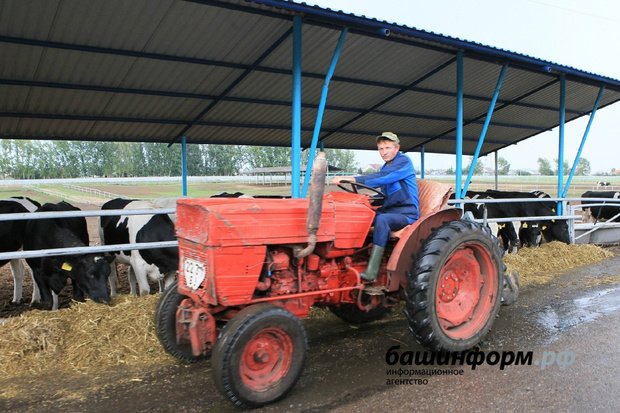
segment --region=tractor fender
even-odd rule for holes
[[[411,268],[417,252],[421,246],[423,241],[435,230],[446,222],[460,219],[462,215],[462,210],[457,208],[447,208],[434,213],[423,216],[419,220],[403,229],[399,233],[399,239],[394,248],[388,261],[386,268],[388,275],[388,283],[387,287],[388,291],[395,291],[406,286],[407,280],[407,273]]]

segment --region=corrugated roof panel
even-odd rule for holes
[[[2,137],[5,138],[11,138],[19,136],[25,136],[27,135],[20,130],[19,126],[21,119],[16,117],[6,117],[0,116],[0,128],[3,132]]]
[[[620,85],[618,81],[474,43],[401,26],[289,2],[280,2],[276,8],[242,0],[183,2],[169,0],[51,1],[8,1],[0,3],[0,88],[0,135],[27,136],[82,137],[86,139],[149,140],[172,141],[186,126],[142,122],[138,120],[189,121],[210,106],[212,98],[231,88],[227,95],[202,117],[201,121],[223,126],[196,125],[187,131],[191,142],[202,142],[289,146],[291,108],[281,104],[291,102],[292,14],[303,15],[303,34],[302,145],[309,145],[317,110],[307,106],[319,104],[324,79],[343,23],[351,27],[330,87],[322,134],[328,147],[374,148],[374,142],[364,138],[384,129],[396,130],[414,147],[430,137],[441,137],[427,145],[427,152],[453,150],[455,102],[455,50],[465,52],[465,152],[472,150],[472,140],[477,138],[502,64],[510,63],[484,151],[530,136],[539,129],[548,129],[558,124],[558,73],[567,73],[567,120],[591,110],[600,82],[609,86],[601,106],[620,100]],[[136,122],[84,121],[103,116],[136,118]],[[7,113],[25,111],[23,118],[15,123]],[[36,118],[36,113],[61,116],[61,120]],[[391,37],[378,36],[378,29],[388,27],[392,32]],[[415,89],[402,92],[410,84]],[[202,94],[194,99],[186,94]]]
[[[189,121],[195,118],[209,101],[194,99],[153,96],[142,96],[122,94],[114,94],[109,100],[104,111],[100,113],[105,116],[123,116],[139,118],[157,118],[162,119],[185,120]]]
[[[88,132],[95,122],[89,121],[61,120],[54,119],[21,119],[16,123],[10,122],[15,129],[10,129],[2,136],[11,137],[29,137],[47,139],[59,137],[63,137],[77,139],[87,138]]]
[[[272,73],[254,72],[245,78],[229,95],[235,97],[247,97],[278,100],[279,101],[292,101],[292,83],[291,78]],[[357,85],[353,87],[345,82],[332,81],[329,86],[328,105],[364,108],[371,106],[381,101],[393,93],[393,90],[381,87],[365,85]],[[318,104],[322,91],[324,80],[320,79],[304,77],[302,81],[302,101]]]
[[[161,61],[150,59],[135,59],[131,66],[120,78],[118,86],[145,89],[217,95],[223,92],[231,82],[241,75],[242,70],[216,67],[203,65],[168,61]]]
[[[147,44],[160,23],[166,16],[173,1],[169,0],[150,1],[146,0],[133,0],[129,2],[121,0],[109,0],[105,1],[64,1],[58,2],[58,7],[53,13],[53,25],[48,35],[42,33],[43,39],[59,42],[135,50],[142,50]],[[33,6],[29,16],[38,12],[34,7],[41,2],[32,2]]]
[[[128,122],[108,122],[98,121],[93,125],[88,134],[90,136],[103,136],[116,137],[119,139],[126,139],[129,137],[141,138],[145,141],[154,141],[173,138],[178,132],[178,126],[171,125],[155,124],[134,123]]]
[[[330,84],[328,102],[333,105],[360,108],[366,108],[370,109],[390,96],[394,93],[393,89],[374,86],[362,85],[357,85],[354,87],[348,84],[341,82],[334,81]]]
[[[43,2],[23,1],[6,1],[0,2],[0,35],[9,35],[29,38],[46,39],[53,23],[60,0],[51,0]]]
[[[220,102],[205,116],[200,120],[218,122],[227,122],[225,123],[236,122],[242,124],[263,124],[282,125],[286,126],[291,124],[291,112],[290,107],[283,106],[275,107],[268,105],[259,105],[234,102]]]
[[[192,142],[208,142],[214,144],[230,144],[239,145],[262,146],[265,139],[269,138],[272,142],[271,146],[277,146],[290,147],[291,143],[291,134],[290,130],[280,130],[226,127],[203,126],[194,126],[192,134],[188,134],[188,141]],[[308,132],[302,132],[302,141],[310,140],[312,135]]]
[[[506,73],[498,99],[498,104],[511,101],[520,97],[524,94],[543,86],[554,80],[553,77],[543,73],[537,73],[523,70],[513,66],[509,66]],[[495,78],[495,83],[499,75],[499,71]]]
[[[448,96],[440,94],[432,94],[409,91],[393,99],[381,106],[380,110],[404,112],[410,111],[419,115],[447,117],[455,120],[456,106],[456,98],[453,96]]]
[[[21,111],[27,99],[30,89],[17,86],[12,86],[0,85],[0,107],[2,111],[10,112],[14,112]]]
[[[36,66],[36,73],[31,80],[60,82],[65,83],[116,86],[124,76],[134,62],[135,58],[123,57],[106,54],[86,53],[78,51],[46,48],[38,61],[31,61],[32,65]]]
[[[581,84],[567,80],[566,89],[566,107],[567,111],[576,111],[581,113],[591,111],[596,100],[599,88],[594,86]],[[560,103],[559,92],[560,94],[560,82],[557,83],[543,90],[524,99],[522,102],[542,105],[546,103],[550,104],[559,109]],[[613,93],[611,93],[606,96],[604,94],[603,104],[611,100]],[[567,113],[567,116],[575,117]]]
[[[552,116],[556,118],[556,123],[559,118],[556,110],[545,110],[537,108],[533,108],[522,106],[511,105],[502,108],[493,113],[492,122],[520,125],[528,125],[543,128],[547,127]],[[518,129],[513,132],[517,133]]]
[[[162,22],[150,40],[148,50],[168,54],[192,57],[251,63],[273,44],[278,37],[291,28],[290,21],[271,18],[254,14],[236,12],[222,8],[209,7],[191,2],[180,2],[176,1],[170,10],[168,16]]]
[[[285,127],[290,127],[292,119],[292,112],[290,107],[284,106],[273,107],[272,105],[262,105],[233,102],[221,102],[207,115],[201,119],[207,121],[231,123],[235,121],[244,124],[262,124],[281,125]],[[334,110],[325,110],[322,125],[323,130],[339,126],[352,117],[351,113]],[[316,120],[317,110],[312,108],[302,108],[302,127],[313,129]]]
[[[70,90],[59,90],[47,88],[30,87],[28,95],[28,102],[18,109],[29,113],[67,115],[73,115],[77,114],[88,115],[97,115],[103,112],[111,96],[109,93],[99,92],[92,92],[86,93],[82,91]]]
[[[13,44],[0,42],[0,55],[2,58],[0,61],[0,77],[7,79],[33,79],[36,73],[39,61],[44,49],[39,47],[25,47]]]
[[[339,75],[407,85],[419,79],[450,59],[450,57],[430,50],[418,48],[382,39],[367,38],[359,35],[351,35],[350,43],[346,45],[342,55],[343,67],[338,73]]]
[[[302,65],[303,72],[310,72],[319,73],[324,75],[327,71],[341,31],[326,28],[307,25],[302,25],[302,48],[303,52]],[[264,64],[266,66],[290,70],[292,66],[292,55],[293,37],[291,34],[284,42],[265,59]],[[341,54],[336,72],[340,72],[340,64],[344,61]],[[287,28],[291,27],[289,23]],[[344,44],[346,48],[347,41]]]
[[[387,130],[392,131],[400,135],[431,137],[449,130],[454,127],[455,123],[448,121],[439,121],[382,115],[370,114],[348,126],[348,129],[355,129],[371,131],[378,133]]]

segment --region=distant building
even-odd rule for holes
[[[373,170],[374,172],[378,172],[381,168],[382,165],[373,163],[374,164],[369,164],[364,167],[363,171],[365,172],[369,170]]]

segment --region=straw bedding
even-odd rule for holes
[[[70,308],[53,312],[34,310],[12,319],[0,326],[0,362],[6,375],[17,376],[24,374],[34,374],[47,370],[52,366],[63,371],[84,372],[95,371],[118,365],[141,366],[174,362],[174,359],[165,353],[155,334],[153,317],[155,306],[160,294],[141,297],[121,296],[114,299],[111,306],[101,305],[89,301],[84,303],[73,302]]]
[[[577,267],[597,262],[614,255],[610,252],[596,245],[570,245],[555,241],[543,245],[537,248],[521,248],[517,254],[509,254],[504,257],[504,261],[509,270],[516,271],[519,273],[521,286],[542,284],[547,283],[557,276],[561,272]]]

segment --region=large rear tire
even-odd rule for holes
[[[213,378],[217,388],[237,406],[248,408],[258,407],[275,401],[283,397],[295,384],[300,376],[305,364],[307,345],[306,333],[300,320],[288,311],[267,303],[245,307],[223,328],[212,353],[212,368]]]
[[[434,350],[442,351],[461,351],[469,349],[478,344],[490,329],[498,312],[503,285],[504,267],[502,260],[502,252],[493,236],[481,225],[471,221],[459,220],[446,223],[427,238],[417,256],[409,275],[407,290],[407,300],[405,312],[409,322],[409,329],[420,343]]]
[[[177,342],[176,321],[176,316],[177,310],[181,302],[187,297],[178,293],[177,288],[178,282],[176,279],[169,287],[164,290],[157,305],[155,313],[155,327],[157,336],[164,349],[170,354],[185,363],[193,363],[205,357],[203,356],[194,356],[192,352],[191,343],[189,340]]]

